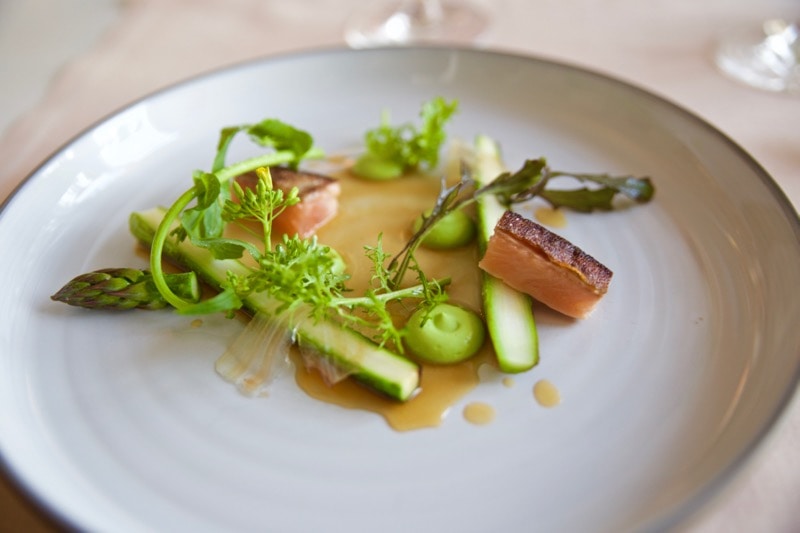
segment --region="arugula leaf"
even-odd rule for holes
[[[638,178],[631,176],[612,176],[608,174],[595,174],[559,172],[549,172],[548,180],[562,175],[572,177],[584,182],[589,182],[600,186],[596,188],[585,187],[571,190],[545,189],[538,194],[554,207],[566,207],[581,212],[590,212],[594,210],[614,210],[613,200],[620,194],[637,203],[647,203],[652,199],[655,189],[649,177]]]
[[[359,176],[374,179],[391,179],[424,167],[433,168],[438,164],[440,149],[446,138],[445,125],[456,112],[458,108],[458,101],[447,102],[444,98],[438,97],[423,104],[420,113],[421,123],[419,127],[406,123],[395,127],[391,125],[388,113],[384,112],[379,126],[366,132],[364,138],[366,151],[354,164],[353,171]]]
[[[475,193],[476,196],[487,194],[495,194],[504,205],[509,205],[527,200],[540,193],[546,184],[548,179],[546,161],[543,157],[535,160],[526,160],[521,168],[514,173],[508,172],[502,173]]]
[[[473,189],[474,183],[470,176],[471,171],[467,165],[462,163],[460,181],[448,187],[443,176],[439,193],[429,214],[423,217],[422,224],[401,250],[393,257],[388,266],[391,276],[390,287],[398,287],[402,282],[408,269],[412,267],[414,253],[421,243],[437,223],[450,213],[475,202],[483,195],[490,194],[496,195],[502,203],[509,205],[530,198],[541,190],[547,179],[545,171],[547,167],[544,158],[526,161],[520,170],[514,173],[506,172],[501,174],[490,183],[478,189]]]
[[[487,194],[495,195],[501,203],[508,207],[540,196],[555,207],[565,207],[582,212],[590,212],[594,210],[610,210],[614,208],[613,200],[619,193],[641,204],[650,201],[654,193],[654,188],[649,178],[637,178],[629,176],[616,177],[605,174],[587,174],[552,171],[544,158],[526,160],[520,169],[515,172],[503,172],[483,187],[469,191],[474,181],[470,178],[470,168],[462,162],[460,181],[448,187],[443,178],[438,196],[428,216],[423,216],[423,223],[419,229],[390,261],[388,267],[391,276],[389,287],[399,287],[409,268],[412,268],[413,253],[436,223],[453,211],[461,209]],[[553,177],[569,176],[581,181],[594,183],[600,187],[569,190],[548,188]]]
[[[604,210],[608,211],[613,209],[613,200],[617,193],[615,189],[608,187],[604,187],[597,189],[591,189],[585,188],[566,190],[548,190],[542,191],[539,195],[555,208],[566,207],[579,212],[589,213],[595,210]]]

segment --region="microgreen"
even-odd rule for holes
[[[366,132],[364,139],[366,151],[355,163],[354,169],[356,173],[368,178],[383,179],[395,177],[425,168],[432,169],[438,164],[441,147],[446,138],[445,125],[457,111],[458,105],[457,101],[448,102],[440,96],[423,104],[420,113],[420,125],[405,123],[398,126],[393,126],[388,112],[384,112],[379,126]]]
[[[253,251],[252,246],[222,237],[224,228],[227,223],[223,216],[226,207],[230,202],[231,180],[235,177],[262,167],[281,165],[297,166],[301,160],[320,156],[322,151],[314,147],[312,137],[306,132],[276,119],[266,119],[260,122],[222,128],[217,145],[217,149],[210,172],[198,171],[193,172],[193,186],[182,194],[169,208],[154,237],[151,249],[150,264],[154,282],[160,293],[171,305],[179,310],[190,307],[197,310],[197,305],[185,301],[171,291],[165,281],[161,260],[166,239],[171,233],[181,240],[189,238],[193,244],[210,249],[217,259],[241,257],[245,250]],[[272,149],[266,153],[231,164],[226,163],[227,153],[234,139],[241,132],[245,132],[256,144]],[[171,229],[177,219],[181,225],[175,230]],[[233,211],[229,206],[227,217]]]
[[[275,314],[287,313],[294,318],[296,309],[305,309],[311,319],[333,318],[343,325],[363,332],[382,345],[389,343],[402,352],[402,329],[395,326],[388,308],[391,302],[412,298],[429,307],[446,298],[443,288],[447,281],[428,280],[410,257],[411,267],[417,271],[418,284],[404,288],[392,288],[389,282],[389,271],[383,266],[387,255],[382,249],[380,237],[377,246],[365,249],[365,254],[373,263],[373,283],[363,296],[350,296],[343,261],[335,251],[312,238],[284,235],[275,243],[272,231],[273,221],[287,209],[301,201],[296,187],[287,192],[273,186],[269,165],[280,164],[296,166],[302,157],[314,154],[313,143],[309,135],[279,121],[266,120],[254,125],[228,127],[222,130],[211,172],[196,171],[193,175],[193,187],[185,192],[168,210],[154,238],[151,253],[151,267],[159,291],[180,312],[186,314],[231,313],[242,307],[244,300],[254,294],[261,294],[275,302]],[[216,259],[238,259],[248,255],[251,259],[244,273],[229,273],[220,293],[199,303],[186,302],[169,292],[169,288],[159,285],[161,254],[170,227],[177,218],[181,225],[172,233],[180,239],[190,239],[193,244],[210,250]],[[239,132],[245,132],[258,144],[273,148],[272,153],[226,166],[225,159],[232,141]],[[258,178],[254,188],[244,188],[232,178],[241,173],[254,170]],[[226,237],[224,230],[228,224],[237,224],[254,239]]]

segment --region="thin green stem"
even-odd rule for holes
[[[425,287],[421,284],[388,292],[375,294],[371,297],[366,296],[358,297],[345,297],[335,298],[331,300],[331,307],[346,306],[346,307],[365,306],[369,306],[376,300],[384,302],[406,298],[421,298],[425,296]],[[439,286],[443,287],[450,284],[452,278],[444,278],[436,281]]]
[[[159,292],[168,303],[179,310],[193,304],[181,298],[171,290],[166,281],[162,266],[162,257],[164,247],[174,221],[178,219],[181,213],[197,196],[195,188],[191,188],[183,193],[172,205],[167,211],[156,232],[151,246],[150,267],[154,283]],[[266,167],[289,163],[295,160],[295,153],[284,150],[247,159],[218,170],[214,173],[224,187],[232,178],[261,167]],[[305,157],[320,157],[324,154],[319,148],[312,148]]]
[[[295,154],[290,151],[284,150],[249,158],[221,169],[215,173],[222,185],[237,176],[252,171],[260,167],[267,167],[290,163],[296,159]],[[325,155],[321,149],[313,148],[304,155],[304,159],[320,158]]]
[[[150,268],[154,283],[159,292],[169,304],[179,310],[193,304],[181,298],[171,290],[166,281],[162,266],[162,261],[163,249],[170,232],[173,223],[184,209],[196,196],[196,192],[193,187],[182,194],[167,211],[155,233],[151,247],[150,262]]]

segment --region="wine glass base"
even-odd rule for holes
[[[765,24],[765,33],[760,35],[742,34],[731,36],[720,43],[716,51],[715,60],[717,66],[724,74],[737,81],[758,89],[775,92],[800,93],[800,62],[797,51],[797,26],[781,24],[779,20]]]
[[[379,46],[396,46],[420,43],[441,43],[460,44],[472,42],[487,28],[489,21],[488,16],[476,8],[464,2],[453,2],[444,1],[433,3],[435,7],[434,13],[423,8],[425,2],[410,3],[406,2],[387,6],[382,4],[370,6],[353,14],[348,21],[345,28],[345,39],[349,46],[356,48]]]

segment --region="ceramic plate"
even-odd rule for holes
[[[141,100],[89,129],[42,164],[0,212],[0,451],[9,475],[58,519],[81,530],[112,531],[614,531],[662,529],[684,521],[740,469],[780,416],[797,382],[800,365],[800,252],[797,216],[772,180],[745,152],[699,118],[645,91],[595,73],[538,59],[475,50],[413,49],[323,51],[255,61],[194,79]],[[194,329],[187,318],[165,312],[118,314],[92,313],[51,302],[48,296],[75,274],[107,266],[146,266],[127,232],[127,213],[166,203],[187,186],[191,170],[209,167],[220,127],[274,116],[309,130],[329,153],[353,149],[386,108],[397,122],[415,120],[420,103],[438,95],[460,100],[460,111],[448,131],[465,140],[483,132],[499,140],[509,167],[543,154],[555,169],[651,175],[658,189],[652,204],[611,213],[571,216],[562,233],[615,271],[610,292],[590,319],[573,323],[538,307],[542,363],[506,388],[497,376],[488,378],[447,413],[440,427],[399,433],[373,413],[345,409],[308,398],[289,377],[276,384],[267,399],[242,397],[214,373],[213,363],[243,325],[219,316]],[[542,378],[559,388],[563,403],[549,410],[535,403],[531,387]],[[493,405],[497,418],[486,426],[471,425],[460,412],[475,400]]]

